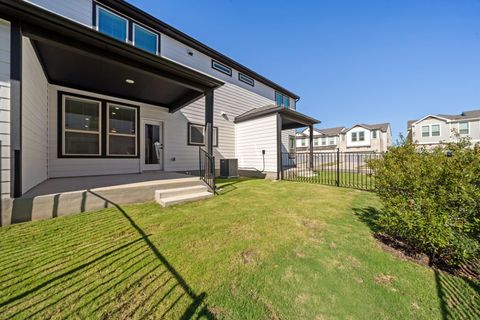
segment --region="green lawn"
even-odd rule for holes
[[[360,214],[380,205],[373,194],[349,189],[291,182],[276,182],[260,180],[224,181],[220,196],[203,201],[164,209],[154,203],[125,206],[0,229],[0,318],[69,318],[87,319],[114,318],[121,319],[136,318],[273,319],[430,319],[479,318],[479,284],[453,277],[398,258],[382,250],[371,235],[371,231]]]

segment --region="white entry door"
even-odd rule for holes
[[[142,122],[141,155],[142,170],[163,170],[164,139],[163,134],[163,123],[159,121],[149,120],[144,119]]]

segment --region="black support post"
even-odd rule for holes
[[[282,178],[282,171],[283,173],[282,163],[282,118],[281,116],[278,112],[276,116],[277,134],[277,180],[281,180]]]
[[[12,21],[11,26],[10,77],[10,97],[11,119],[11,133],[10,131],[11,150],[10,154],[11,158],[10,166],[11,170],[10,174],[11,178],[11,197],[19,197],[22,193],[22,188],[21,184],[22,178],[22,169],[21,165],[22,154],[21,150],[22,144],[22,93],[22,35],[20,23]]]
[[[205,93],[205,146],[206,150],[209,155],[213,155],[213,126],[214,104],[214,92],[212,88]]]
[[[310,125],[309,128],[309,161],[310,165],[309,166],[310,170],[313,170],[313,140],[314,136],[313,125]]]

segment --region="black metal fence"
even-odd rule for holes
[[[342,187],[346,187],[364,190],[373,190],[375,187],[375,176],[373,171],[368,165],[369,160],[383,158],[383,153],[364,153],[342,152],[338,151],[336,152],[315,152],[311,155],[309,152],[293,153],[282,153],[282,167],[281,176],[283,180],[300,181]]]
[[[199,147],[199,173],[200,179],[204,181],[212,192],[215,193],[215,156],[211,155],[206,151]]]

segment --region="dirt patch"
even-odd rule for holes
[[[337,245],[333,242],[332,241],[329,245],[329,248],[333,250],[337,248]]]
[[[255,259],[257,256],[256,252],[254,250],[250,249],[251,250],[247,250],[241,253],[241,259],[243,263],[243,264],[247,264],[247,265],[256,263],[255,262]]]
[[[385,274],[381,274],[374,277],[374,281],[375,283],[383,285],[387,287],[391,287],[395,281],[396,279],[396,277],[391,275]]]
[[[295,299],[295,303],[298,304],[305,304],[309,298],[309,295],[305,293],[301,293],[303,294],[299,294]]]

